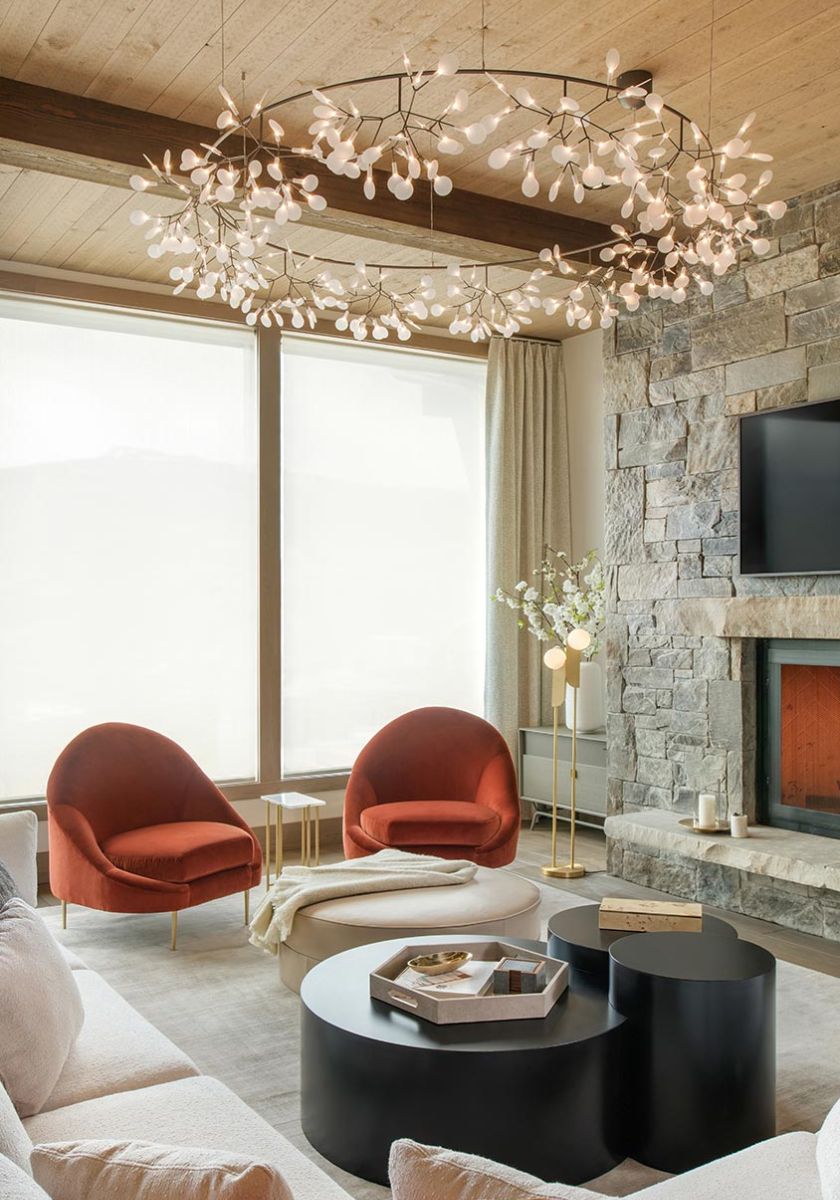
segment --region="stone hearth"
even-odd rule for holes
[[[623,877],[840,939],[840,890],[741,862],[697,856],[684,841],[652,846],[649,830],[674,826],[696,791],[719,791],[730,809],[756,814],[755,638],[763,637],[840,638],[840,576],[757,578],[737,574],[738,490],[738,416],[748,412],[840,396],[840,187],[793,200],[785,217],[773,227],[772,253],[758,261],[749,258],[707,298],[696,294],[682,306],[653,301],[605,334],[605,432],[607,477],[605,555],[609,584],[607,643],[608,813],[607,833],[612,869]]]

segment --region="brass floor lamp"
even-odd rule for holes
[[[586,869],[575,861],[577,755],[577,697],[580,684],[580,665],[582,653],[591,645],[591,635],[584,629],[575,629],[568,636],[565,651],[559,647],[551,647],[544,656],[544,663],[552,673],[552,695],[551,699],[553,714],[552,763],[552,816],[551,861],[540,869],[545,877],[572,879],[584,877]],[[570,771],[570,835],[569,860],[567,864],[557,865],[557,831],[558,809],[557,783],[558,761],[558,728],[560,706],[565,702],[566,684],[572,690],[572,759]]]

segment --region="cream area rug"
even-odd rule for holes
[[[299,1127],[299,998],[281,987],[276,960],[248,944],[240,896],[234,896],[180,914],[178,951],[170,952],[168,915],[119,916],[70,907],[68,931],[62,933],[58,908],[43,907],[40,911],[58,938],[96,970],[133,1005],[194,1059],[201,1070],[222,1080],[333,1177],[357,1200],[378,1200],[389,1195],[388,1189],[350,1177],[321,1158],[308,1144]],[[840,980],[780,961],[778,968],[778,1132],[794,1129],[816,1130],[840,1092]],[[664,1177],[629,1160],[591,1186],[610,1195],[623,1195]],[[542,918],[583,901],[559,888],[543,885]],[[252,903],[260,896],[254,888]]]

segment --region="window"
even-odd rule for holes
[[[103,720],[123,720],[156,728],[180,742],[216,780],[253,779],[257,775],[258,609],[258,410],[255,386],[256,335],[224,326],[25,301],[0,301],[0,799],[42,795],[51,765],[64,744],[83,728]]]
[[[442,704],[482,713],[486,592],[484,573],[484,362],[314,338],[284,336],[282,343],[282,687],[281,704],[283,773],[289,775],[348,768],[364,743],[380,726],[404,711],[427,704]]]

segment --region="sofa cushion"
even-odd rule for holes
[[[4,1200],[51,1200],[48,1195],[33,1179],[10,1160],[0,1155],[0,1197]]]
[[[43,1144],[35,1147],[31,1156],[35,1180],[53,1197],[63,1200],[122,1200],[126,1197],[139,1200],[293,1200],[290,1190],[275,1166],[236,1154],[201,1148],[168,1146],[141,1141],[111,1141],[95,1140]]]
[[[81,998],[75,979],[56,942],[36,912],[20,899],[12,899],[0,912],[0,1080],[22,1117],[38,1112],[54,1089],[83,1023],[84,1012]]]
[[[477,803],[441,800],[383,803],[366,808],[361,814],[360,823],[363,831],[385,845],[395,847],[440,845],[477,846],[489,840],[499,829],[501,822],[499,815],[491,809]]]
[[[829,1112],[817,1137],[816,1157],[822,1192],[823,1200],[840,1200],[840,1101],[838,1101]]]
[[[569,1185],[545,1183],[530,1175],[480,1157],[416,1143],[408,1138],[393,1142],[389,1162],[389,1174],[393,1200],[468,1200],[591,1200],[600,1200],[598,1194]]]
[[[774,1138],[637,1192],[625,1200],[820,1200],[820,1184],[816,1158],[817,1140],[815,1134],[796,1132]]]
[[[107,858],[118,867],[138,875],[171,883],[188,883],[205,876],[250,864],[253,857],[253,841],[247,830],[235,825],[210,821],[176,821],[169,823],[151,825],[115,834],[102,842],[102,849]]]
[[[55,1086],[43,1106],[44,1110],[59,1108],[95,1097],[143,1087],[197,1074],[197,1067],[178,1047],[147,1021],[95,972],[81,968],[73,973],[83,1002],[85,1021]]]
[[[8,1094],[0,1085],[0,1154],[11,1161],[25,1172],[30,1173],[30,1166],[29,1162],[32,1144]]]
[[[38,901],[37,858],[38,822],[35,813],[28,811],[0,814],[0,857],[14,881],[17,895],[35,909]]]
[[[185,1145],[228,1150],[274,1164],[282,1174],[296,1200],[348,1200],[347,1194],[315,1165],[219,1081],[205,1076],[196,1076],[128,1092],[101,1097],[40,1114],[24,1122],[28,1134],[35,1143],[85,1139],[95,1132],[98,1137],[112,1139],[141,1139],[168,1145]]]

